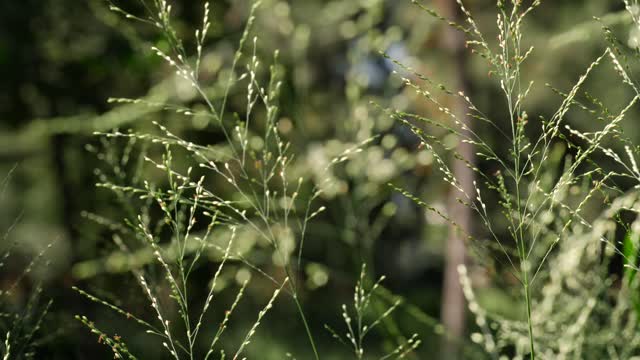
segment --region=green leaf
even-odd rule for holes
[[[630,230],[626,234],[624,238],[623,245],[623,259],[625,267],[625,277],[629,285],[632,283],[637,273],[636,266],[637,265],[638,249],[637,244],[639,235]]]

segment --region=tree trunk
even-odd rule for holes
[[[441,310],[441,319],[448,335],[443,338],[442,351],[442,359],[453,359],[460,358],[459,340],[465,335],[465,321],[466,305],[459,279],[458,267],[466,262],[466,249],[462,232],[450,225],[446,251]],[[452,77],[455,90],[469,94],[469,80],[467,74],[467,59],[464,34],[446,25],[442,37],[442,44],[452,59],[454,66]],[[472,231],[471,209],[458,202],[457,198],[461,195],[455,189],[448,194],[448,213],[452,221],[459,225],[462,230],[469,235]],[[473,194],[473,187],[474,173],[464,162],[452,158],[452,171],[466,193]],[[461,24],[465,20],[455,0],[435,0],[436,4],[440,13],[445,17]],[[471,128],[470,120],[465,102],[461,98],[456,98],[452,110],[460,122]],[[475,156],[472,146],[466,143],[460,142],[457,147],[457,152],[465,159],[471,163],[475,163]]]

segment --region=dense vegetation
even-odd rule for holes
[[[0,96],[0,235],[0,354],[3,359],[83,359],[91,357],[129,359],[468,359],[629,359],[640,356],[638,251],[640,247],[640,186],[638,116],[640,52],[640,7],[636,0],[586,1],[396,1],[370,0],[296,1],[43,0],[0,3],[0,60],[3,90]]]

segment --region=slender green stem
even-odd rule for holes
[[[516,181],[517,203],[518,213],[520,218],[518,226],[519,228],[519,246],[523,288],[527,315],[527,319],[531,356],[531,360],[535,360],[535,351],[533,329],[532,325],[531,308],[530,283],[529,280],[529,266],[527,256],[528,253],[526,247],[523,230],[523,222],[524,217],[520,209],[520,198],[519,181]]]
[[[524,232],[524,223],[526,216],[524,213],[526,209],[521,209],[520,202],[521,204],[519,169],[519,160],[516,155],[515,165],[516,173],[515,183],[516,187],[516,192],[517,210],[519,218],[518,225],[518,230],[515,234],[519,250],[519,255],[521,264],[522,280],[527,315],[527,319],[531,356],[530,360],[535,360],[535,351],[533,330],[531,312],[531,303],[530,288],[529,275],[528,252],[526,246]],[[520,148],[518,146],[516,154],[519,153]]]
[[[314,353],[315,359],[318,360],[320,359],[312,334],[305,315],[296,293],[294,293],[292,297],[297,307],[300,316],[303,322],[307,336],[311,346]]]
[[[530,347],[531,356],[531,360],[535,360],[535,350],[533,330],[532,326],[531,309],[531,304],[529,284],[525,282],[524,289],[525,295],[525,299],[527,310],[527,317]],[[524,276],[526,282],[527,280],[527,272],[525,269]]]

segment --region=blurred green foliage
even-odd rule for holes
[[[418,148],[417,139],[370,102],[430,116],[438,111],[405,89],[392,74],[394,66],[380,55],[381,50],[444,84],[451,79],[453,67],[440,42],[443,26],[409,1],[373,0],[292,1],[265,0],[257,15],[255,30],[259,59],[271,60],[277,48],[284,78],[280,106],[280,129],[297,155],[295,173],[307,175],[317,184],[325,184],[324,165],[344,150],[375,136],[363,152],[332,169],[319,204],[328,209],[310,224],[303,251],[304,267],[297,274],[305,285],[302,298],[324,359],[346,359],[349,351],[338,347],[320,324],[340,327],[340,304],[350,302],[362,262],[368,263],[372,278],[387,274],[384,285],[412,305],[402,306],[367,341],[380,349],[392,349],[399,333],[420,333],[423,344],[413,359],[433,358],[443,332],[438,322],[446,223],[425,213],[386,184],[399,184],[441,209],[445,207],[447,191],[434,171],[433,157]],[[146,305],[127,269],[152,260],[149,251],[135,252],[132,259],[117,251],[104,224],[123,216],[123,207],[107,191],[94,187],[101,173],[110,171],[126,143],[95,137],[92,132],[114,129],[153,132],[152,120],[165,124],[181,137],[225,151],[221,131],[207,126],[207,119],[164,112],[158,107],[106,102],[111,97],[143,98],[149,101],[178,103],[204,110],[196,95],[149,47],[167,48],[167,42],[150,28],[124,20],[99,0],[25,0],[0,2],[0,174],[5,175],[17,164],[0,201],[0,229],[4,230],[20,219],[5,241],[17,243],[18,256],[9,263],[11,270],[2,270],[10,280],[34,256],[52,243],[46,259],[31,276],[34,283],[44,282],[45,294],[54,301],[46,330],[49,338],[38,347],[38,358],[80,359],[111,356],[94,337],[69,319],[76,314],[86,315],[126,338],[131,349],[143,349],[147,359],[160,358],[161,349],[145,347],[146,336],[70,289],[77,285],[117,304],[130,304],[143,313]],[[537,81],[527,104],[531,118],[550,115],[562,99],[544,84],[567,91],[586,67],[606,46],[596,15],[634,44],[638,35],[619,0],[546,1],[526,24],[526,42],[537,49],[523,70],[526,80]],[[203,54],[202,79],[209,97],[219,99],[251,4],[247,1],[212,1],[213,26]],[[251,359],[283,359],[287,353],[304,360],[309,350],[291,300],[283,299],[269,314],[246,354]],[[481,59],[474,57],[470,64],[471,96],[492,117],[501,118],[499,90]],[[256,274],[229,337],[235,343],[273,291],[271,282]],[[479,299],[506,317],[518,317],[516,296],[500,286],[513,280],[505,276],[492,283],[478,271]],[[616,110],[633,96],[606,70],[597,70],[585,90]],[[176,29],[187,39],[201,22],[202,1],[175,1]],[[279,272],[268,251],[253,237],[240,233],[238,247],[267,272]],[[495,2],[487,0],[465,1],[489,36],[495,36]],[[219,292],[223,305],[232,301],[235,292],[227,290],[247,274],[245,266],[231,266],[223,273]],[[584,130],[597,127],[578,112],[570,112],[567,121]],[[231,93],[229,111],[243,114],[244,93]],[[393,303],[393,296],[375,298],[373,306],[381,310]],[[626,122],[626,134],[638,143],[637,124]],[[460,344],[474,354],[477,346],[460,338]],[[205,290],[211,264],[199,277]],[[145,176],[161,182],[159,174],[149,171]],[[495,137],[495,148],[505,151],[500,141]],[[96,157],[96,148],[111,149]],[[220,259],[210,254],[212,264]],[[636,108],[629,118],[639,116]],[[234,189],[222,188],[232,196]],[[122,6],[136,6],[121,0]]]

